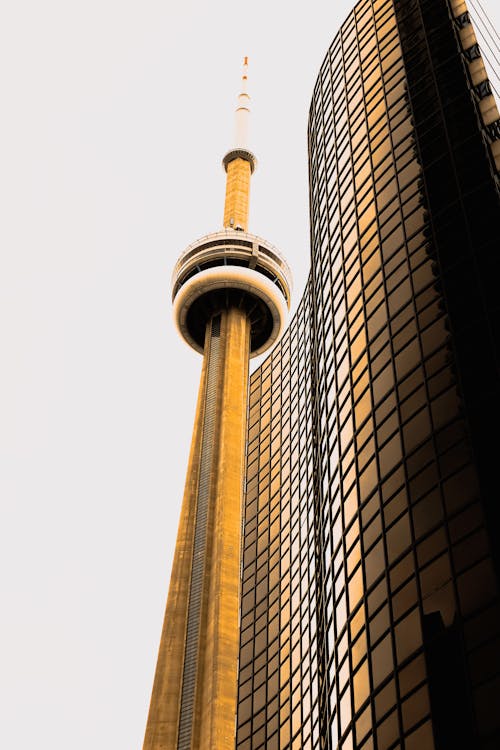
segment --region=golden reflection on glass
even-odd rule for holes
[[[379,750],[387,750],[391,747],[398,736],[399,732],[397,712],[393,710],[393,713],[383,721],[377,730],[377,738]]]
[[[372,411],[371,396],[370,392],[368,389],[364,394],[359,400],[355,406],[355,419],[356,427],[358,427],[362,424]]]
[[[376,485],[377,481],[377,470],[376,461],[372,460],[360,475],[359,483],[360,489],[360,499],[362,503],[369,495]]]
[[[375,695],[375,714],[378,721],[395,706],[397,702],[397,695],[394,681],[391,681],[380,691]]]
[[[350,629],[351,639],[353,642],[357,635],[365,623],[365,616],[364,609],[362,606],[355,615],[351,617],[350,624]]]
[[[428,689],[426,684],[415,693],[402,704],[402,712],[403,726],[406,731],[423,719],[426,715],[430,713],[430,705]]]
[[[390,634],[383,639],[381,643],[371,650],[370,657],[372,668],[373,682],[375,687],[381,683],[394,668],[392,653],[392,647]]]
[[[356,740],[358,744],[359,744],[372,728],[371,708],[369,705],[361,714],[359,718],[356,721]],[[368,746],[363,745],[363,750]]]
[[[410,692],[426,678],[426,672],[425,659],[423,655],[420,655],[412,660],[409,664],[399,671],[399,682],[401,695],[404,696]]]
[[[346,497],[345,497],[343,506],[344,514],[344,523],[347,527],[357,510],[358,504],[357,492],[354,486]]]
[[[344,733],[348,727],[350,723],[352,715],[351,702],[351,694],[349,689],[347,689],[342,697],[340,701],[340,717],[341,733]]]
[[[434,750],[435,746],[432,727],[430,721],[428,721],[405,738],[405,750],[422,750],[423,747],[426,750]]]
[[[350,610],[353,611],[358,603],[361,599],[364,593],[362,569],[361,565],[356,572],[350,580],[348,585],[349,601]]]
[[[411,543],[411,530],[408,516],[405,515],[391,528],[387,531],[386,535],[387,551],[389,563],[393,562],[395,560],[401,555],[404,550],[408,548]]]
[[[398,662],[400,663],[422,646],[422,636],[419,609],[415,609],[411,614],[406,616],[395,628],[396,651]]]
[[[358,711],[368,697],[370,690],[368,664],[366,660],[356,673],[353,680],[354,703],[355,711]]]

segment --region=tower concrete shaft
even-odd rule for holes
[[[245,312],[235,307],[214,316],[207,326],[204,358],[182,509],[144,746],[144,750],[234,750],[239,630],[240,540],[246,430],[250,324]]]
[[[236,731],[242,515],[247,424],[249,358],[266,350],[282,333],[290,298],[290,276],[286,262],[272,246],[247,232],[250,179],[256,159],[246,146],[249,115],[245,59],[242,92],[238,98],[235,147],[223,158],[227,176],[223,231],[198,240],[182,254],[173,272],[174,318],[182,336],[196,350],[203,353],[203,365],[183,501],[166,608],[143,750],[234,750]]]
[[[246,158],[238,157],[228,163],[227,167],[226,190],[225,204],[223,224],[225,228],[231,228],[246,231],[248,227],[251,166],[250,162]]]

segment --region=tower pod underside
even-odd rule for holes
[[[203,352],[206,323],[215,313],[230,306],[241,307],[246,310],[251,322],[251,358],[266,351],[280,336],[285,326],[290,303],[291,275],[288,265],[277,249],[260,238],[245,232],[225,230],[207,236],[190,245],[177,262],[172,279],[172,292],[174,320],[180,333],[187,343],[198,352]]]

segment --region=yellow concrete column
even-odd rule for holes
[[[245,311],[232,307],[221,315],[221,360],[217,425],[217,456],[214,463],[215,479],[214,516],[206,634],[203,657],[203,684],[198,691],[197,700],[201,709],[201,719],[193,750],[234,750],[235,742],[239,640],[240,561],[246,436],[247,429],[248,385],[250,339],[250,324]]]
[[[240,556],[247,411],[250,334],[250,324],[245,312],[235,307],[217,315],[217,336],[212,331],[213,321],[208,324],[201,381],[185,490],[168,599],[143,750],[234,750],[239,636]],[[194,689],[184,672],[185,663],[194,665]]]
[[[226,188],[224,214],[223,226],[226,228],[241,229],[246,231],[248,226],[251,170],[251,165],[249,161],[238,156],[227,164]]]

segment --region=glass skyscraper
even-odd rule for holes
[[[500,181],[500,120],[466,6],[457,0],[361,0],[345,21],[326,55],[315,85],[309,120],[310,193],[312,268],[304,295],[286,334],[251,377],[242,568],[237,750],[355,750],[458,750],[497,750],[500,746],[500,493],[498,487],[500,404]]]

